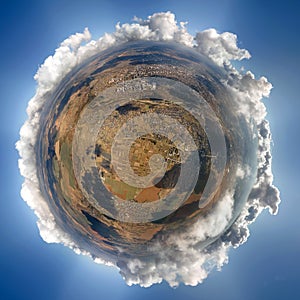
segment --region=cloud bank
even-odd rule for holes
[[[210,271],[215,268],[220,269],[228,260],[228,248],[237,247],[246,241],[249,235],[248,225],[253,222],[263,209],[268,208],[272,214],[276,214],[280,200],[278,189],[272,185],[273,177],[271,169],[272,158],[270,150],[271,136],[269,125],[265,118],[267,112],[261,98],[269,96],[272,86],[265,77],[257,78],[250,72],[241,72],[234,68],[231,62],[237,60],[249,59],[251,55],[248,51],[237,46],[237,36],[229,32],[219,33],[214,29],[210,29],[199,32],[194,36],[188,33],[185,22],[177,22],[174,14],[168,12],[156,13],[144,20],[135,18],[132,24],[117,24],[114,32],[103,36],[97,40],[92,40],[90,32],[86,29],[81,33],[74,34],[61,43],[53,55],[48,57],[40,67],[34,77],[37,83],[36,95],[30,100],[27,109],[28,119],[20,130],[20,139],[16,145],[20,155],[19,166],[21,175],[25,178],[20,195],[34,211],[38,218],[38,225],[41,236],[47,243],[61,243],[73,249],[77,254],[90,255],[85,251],[79,248],[68,234],[63,231],[58,225],[39,189],[34,147],[36,142],[39,126],[40,112],[46,98],[46,94],[54,90],[62,79],[75,67],[91,56],[112,46],[135,40],[174,41],[192,48],[204,55],[226,70],[228,77],[224,82],[233,93],[240,111],[246,116],[254,118],[257,126],[259,147],[257,152],[258,162],[258,169],[256,181],[245,207],[237,220],[226,233],[222,235],[211,245],[204,249],[199,249],[198,244],[208,236],[218,236],[224,229],[231,216],[233,201],[233,192],[226,194],[213,211],[192,228],[175,236],[171,235],[167,237],[163,244],[158,241],[151,250],[154,255],[146,261],[135,259],[129,259],[117,265],[123,277],[129,285],[136,284],[147,287],[165,280],[172,286],[176,286],[181,282],[188,285],[196,285],[204,280]],[[244,176],[247,170],[238,169],[237,176]],[[112,264],[99,258],[94,258],[95,262],[99,263]]]

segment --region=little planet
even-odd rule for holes
[[[201,239],[197,245],[199,251],[208,248],[226,233],[241,213],[256,179],[258,142],[254,134],[255,126],[240,114],[231,94],[224,84],[225,71],[194,50],[172,42],[136,41],[112,47],[86,60],[64,78],[53,93],[47,94],[40,120],[40,130],[35,150],[40,189],[59,227],[70,236],[76,245],[96,258],[100,258],[122,268],[129,259],[146,260],[153,256],[157,243],[168,245],[165,241],[172,236],[176,236],[200,226],[197,230],[201,230],[201,222],[216,209],[226,196],[234,191],[230,213],[226,212],[226,223]],[[237,176],[239,169],[248,169],[246,176]]]

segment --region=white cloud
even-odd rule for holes
[[[232,216],[233,206],[233,191],[226,193],[211,212],[207,216],[200,218],[191,228],[185,229],[176,235],[172,234],[165,236],[163,241],[158,240],[155,245],[150,248],[149,256],[145,260],[141,259],[134,259],[123,262],[122,267],[120,271],[126,281],[129,285],[136,284],[147,287],[155,283],[159,283],[165,279],[171,286],[175,287],[181,282],[194,286],[203,281],[208,275],[212,268],[221,268],[228,260],[228,244],[218,242],[214,243],[212,247],[203,249],[200,248],[199,244],[209,238],[218,237],[224,230],[227,226]]]
[[[214,29],[210,29],[197,33],[195,37],[189,34],[183,22],[177,24],[174,14],[168,12],[154,14],[145,20],[137,19],[131,24],[117,24],[115,32],[110,34],[106,34],[98,40],[91,40],[91,35],[86,28],[83,33],[75,34],[63,41],[53,55],[48,57],[39,69],[34,77],[38,84],[36,94],[30,101],[27,109],[28,119],[20,130],[20,139],[16,145],[20,155],[19,166],[21,174],[25,178],[21,193],[22,197],[35,212],[39,220],[38,225],[42,238],[48,243],[62,243],[73,249],[77,253],[91,255],[77,246],[70,236],[59,227],[39,189],[34,148],[39,127],[40,111],[46,99],[45,95],[52,92],[67,73],[87,58],[109,47],[134,40],[173,41],[192,47],[215,62],[227,71],[228,77],[224,82],[232,92],[241,112],[246,116],[255,120],[258,130],[259,149],[257,154],[258,158],[258,170],[257,179],[243,212],[231,228],[209,247],[205,249],[198,249],[198,243],[208,236],[218,236],[226,227],[231,216],[233,198],[231,194],[225,195],[212,212],[187,231],[173,235],[167,236],[167,246],[158,241],[153,250],[153,256],[144,261],[136,259],[119,262],[120,272],[129,284],[139,284],[143,286],[148,286],[166,280],[171,286],[175,286],[180,282],[190,285],[195,285],[204,280],[212,267],[220,268],[228,260],[227,253],[230,246],[236,247],[246,241],[249,235],[248,224],[254,221],[258,214],[265,208],[269,208],[270,212],[276,213],[280,199],[278,190],[272,185],[273,177],[271,170],[271,159],[270,149],[271,137],[269,125],[265,120],[266,112],[265,106],[261,101],[263,97],[268,97],[272,86],[264,76],[257,80],[250,71],[243,73],[236,70],[231,64],[231,60],[239,60],[251,58],[247,50],[239,48],[237,44],[237,36],[229,32],[219,33]],[[238,169],[237,176],[242,177],[247,174],[247,170]],[[92,258],[98,263],[113,264],[100,258]]]
[[[237,45],[237,37],[234,33],[226,32],[219,34],[215,29],[211,28],[197,33],[195,37],[196,43],[197,41],[196,49],[201,53],[213,60],[217,64],[221,66],[225,64],[230,64],[230,60],[237,60],[248,59],[251,57],[249,52],[244,49],[240,49]]]
[[[236,176],[241,179],[245,179],[243,178],[250,176],[251,174],[251,170],[250,166],[246,165],[243,166],[239,165],[238,165],[236,173]]]

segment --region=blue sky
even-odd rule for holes
[[[102,299],[106,297],[113,299],[186,299],[300,299],[300,288],[298,282],[300,275],[300,229],[299,157],[300,135],[299,115],[300,105],[298,89],[300,81],[299,71],[300,63],[300,21],[299,17],[300,7],[295,1],[276,2],[272,1],[177,1],[173,0],[147,1],[76,1],[0,1],[0,35],[2,39],[0,50],[1,70],[0,90],[1,110],[0,143],[1,163],[0,182],[2,194],[0,198],[0,299]],[[213,272],[203,284],[193,288],[182,286],[174,290],[163,284],[146,289],[126,285],[116,270],[95,264],[88,258],[76,255],[64,246],[44,243],[38,233],[34,214],[21,199],[19,192],[23,180],[18,171],[17,162],[18,155],[14,147],[19,135],[19,129],[26,118],[25,110],[29,99],[34,95],[35,87],[33,76],[44,59],[54,51],[62,40],[75,32],[82,31],[87,26],[95,37],[113,31],[116,22],[129,22],[135,15],[144,18],[153,13],[168,10],[175,12],[178,21],[187,21],[190,33],[212,27],[220,31],[230,31],[238,34],[240,45],[250,51],[252,59],[244,65],[258,76],[266,75],[274,87],[270,99],[265,100],[274,140],[273,155],[273,170],[276,185],[280,188],[282,201],[278,215],[274,217],[265,212],[250,227],[252,234],[246,244],[230,252],[230,261],[221,272]]]

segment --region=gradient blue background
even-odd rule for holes
[[[300,135],[299,115],[300,109],[299,89],[300,83],[299,69],[300,65],[300,3],[296,1],[177,1],[173,0],[131,1],[76,1],[57,0],[51,1],[13,1],[0,1],[0,77],[0,99],[1,103],[0,118],[0,160],[1,164],[0,179],[1,192],[0,201],[0,299],[131,299],[202,299],[300,299],[300,194],[299,157]],[[189,21],[188,29],[191,33],[214,26],[220,31],[230,31],[238,34],[241,46],[246,48],[254,55],[250,62],[244,62],[245,68],[253,71],[257,76],[266,75],[274,86],[270,99],[265,100],[268,109],[274,141],[273,154],[273,169],[275,176],[275,184],[281,189],[282,199],[278,216],[274,217],[265,212],[250,227],[252,233],[247,243],[235,250],[230,251],[229,262],[221,272],[213,272],[203,284],[193,288],[182,286],[172,290],[166,283],[145,289],[136,286],[128,287],[115,269],[94,264],[90,259],[77,255],[63,246],[43,242],[38,233],[34,214],[21,199],[19,193],[22,180],[19,174],[17,164],[18,155],[14,147],[20,127],[26,118],[25,110],[29,99],[34,95],[36,85],[33,78],[39,64],[54,51],[62,40],[75,32],[82,31],[87,25],[95,38],[101,36],[105,31],[112,32],[116,22],[129,22],[135,15],[144,18],[153,13],[168,10],[175,12],[178,21]]]

